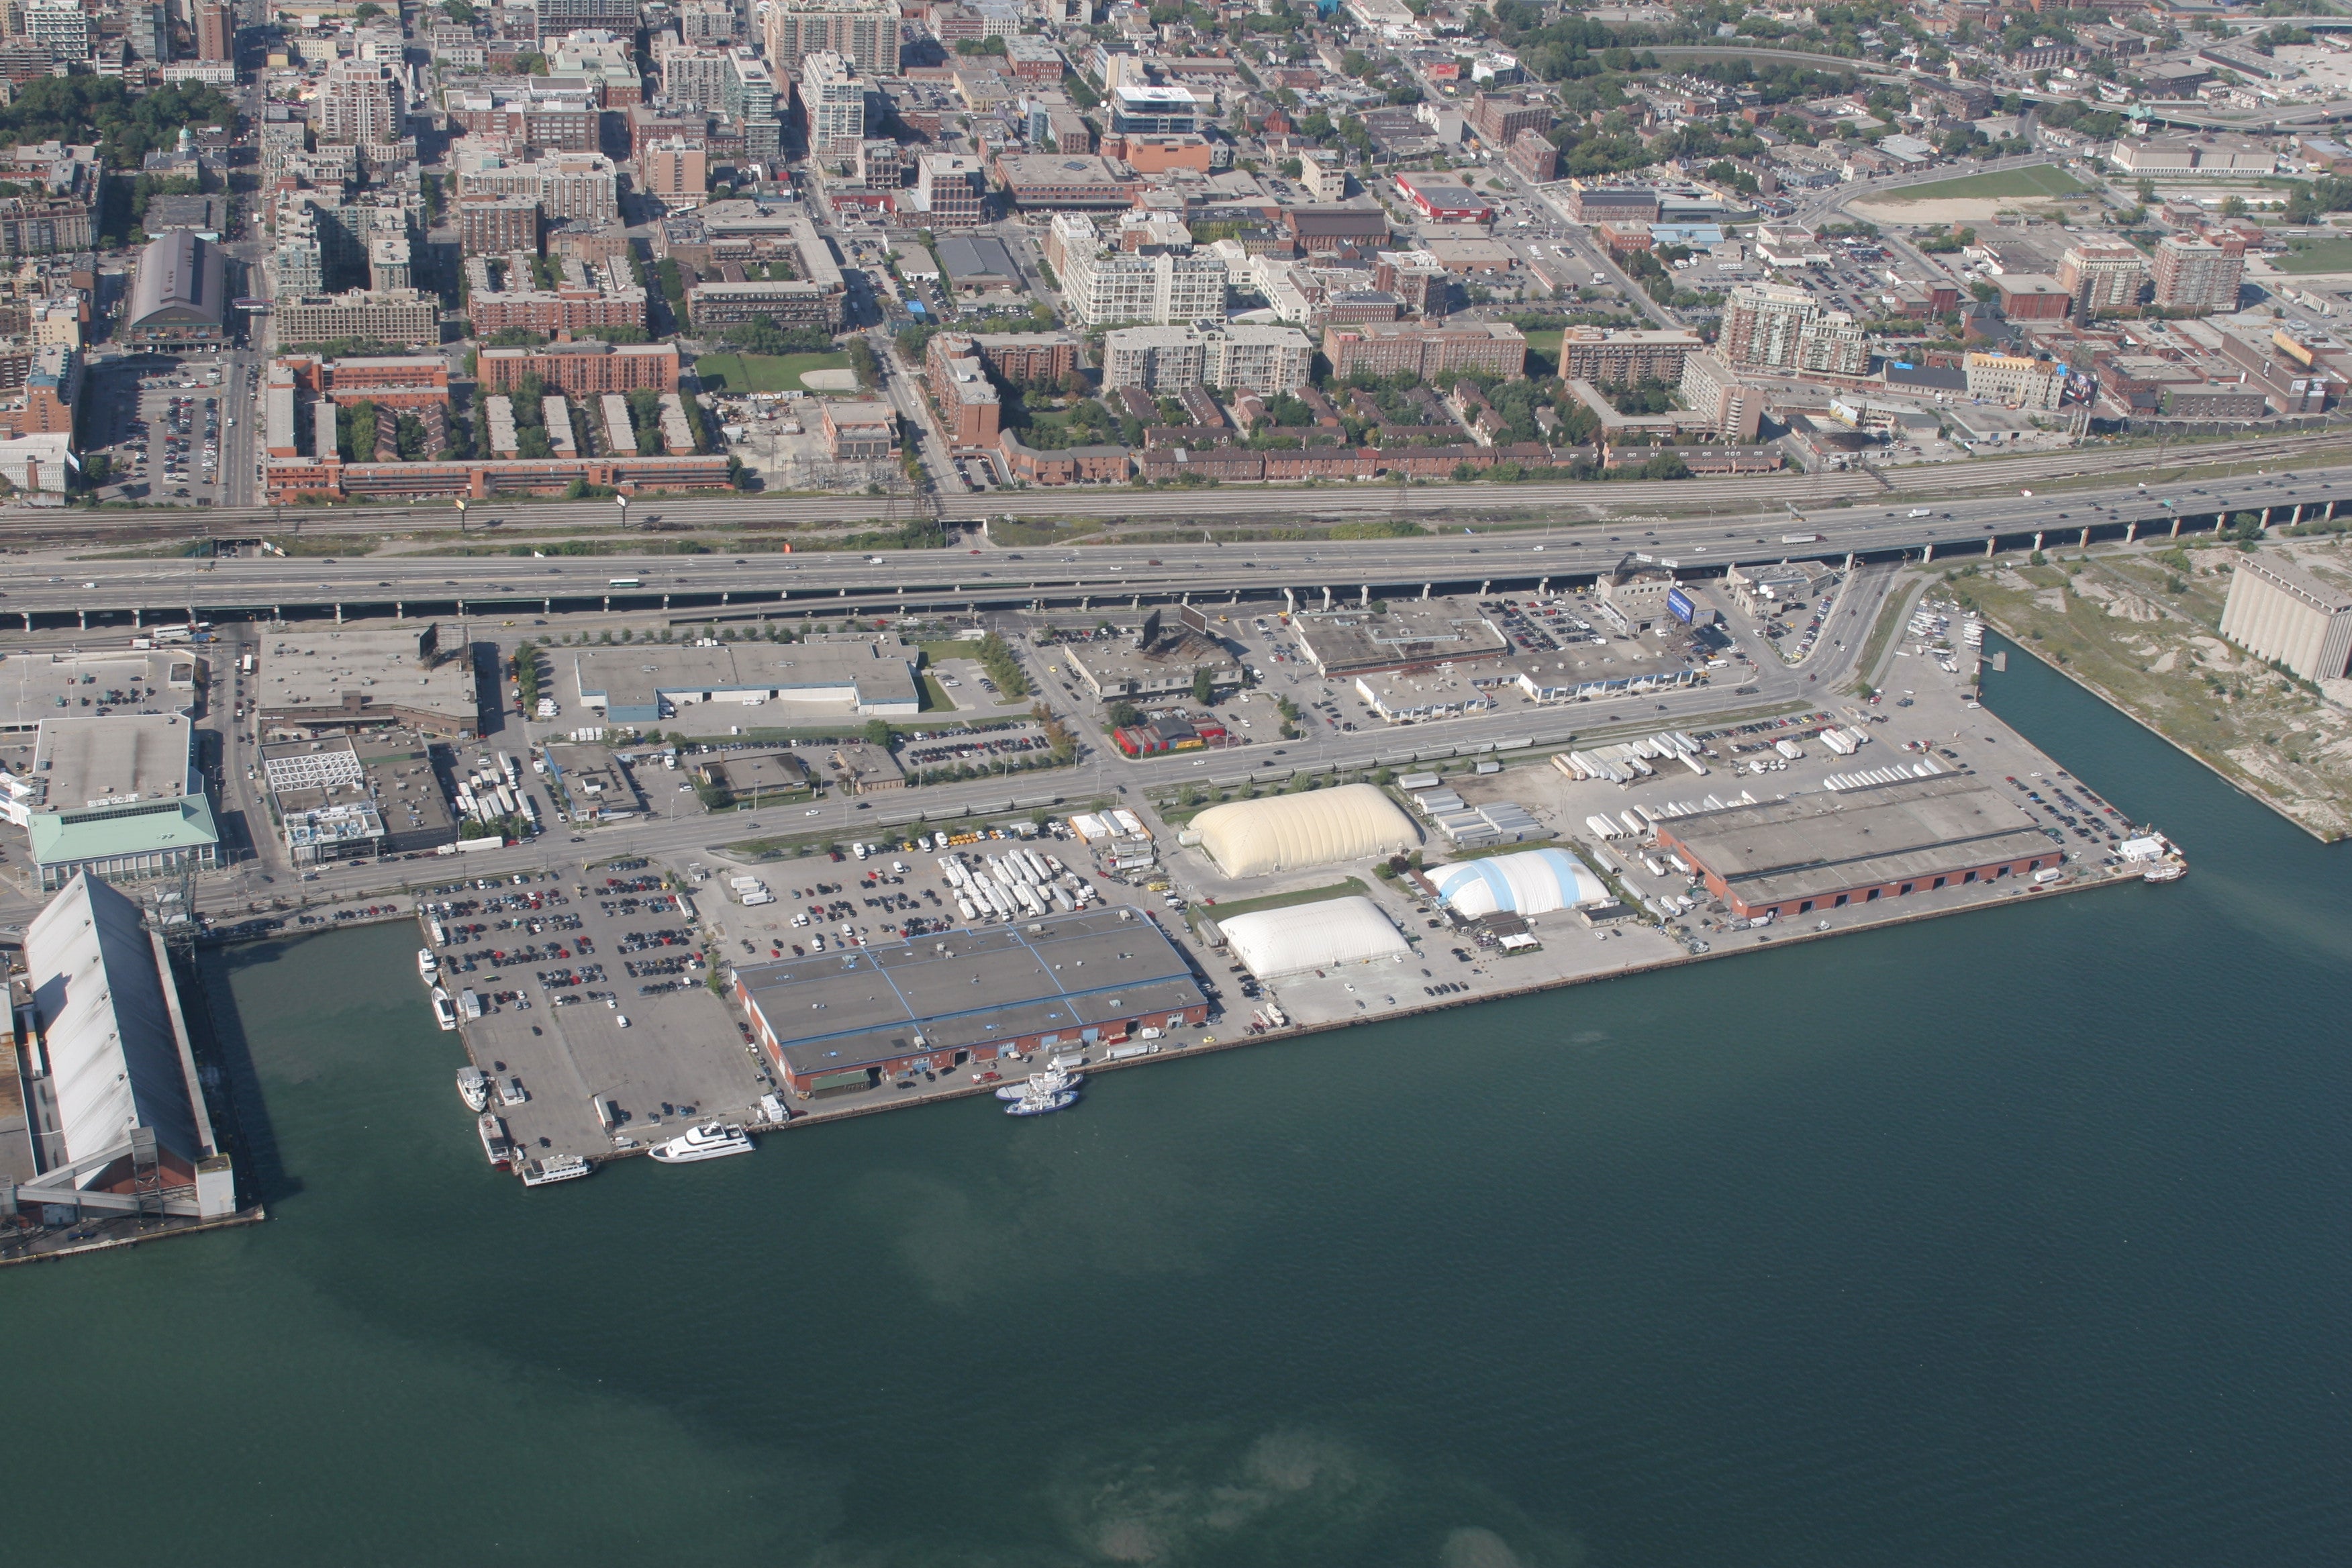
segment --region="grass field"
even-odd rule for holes
[[[1244,913],[1291,907],[1365,893],[1365,885],[1358,879],[1350,877],[1339,883],[1321,887],[1213,905],[1196,905],[1187,912],[1192,919],[1223,919]]]
[[[1552,368],[1550,374],[1557,374],[1563,333],[1561,329],[1529,331],[1524,333],[1530,354],[1541,356]]]
[[[2352,272],[2352,238],[2324,241],[2294,248],[2284,256],[2273,258],[2273,264],[2279,272],[2292,274]]]
[[[850,360],[845,353],[828,353],[768,356],[725,353],[701,355],[693,367],[707,391],[722,387],[730,394],[814,390],[803,385],[803,375],[810,372],[850,369]]]
[[[2052,197],[2072,195],[2090,188],[2053,165],[2036,165],[1967,176],[1870,195],[1864,199],[1873,204],[1904,204],[1948,199]]]

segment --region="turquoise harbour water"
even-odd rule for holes
[[[727,1565],[1509,1564],[2300,1564],[2352,1561],[2352,1243],[2347,1234],[2352,920],[2342,859],[2022,658],[1988,688],[1992,705],[2120,805],[2183,841],[2194,868],[2180,884],[2090,893],[1107,1078],[1075,1114],[1016,1122],[975,1101],[768,1139],[755,1158],[677,1171],[635,1163],[541,1193],[486,1172],[399,928],[320,937],[215,956],[258,1089],[247,1123],[277,1151],[268,1225],[0,1275],[18,1495],[0,1530],[0,1564],[551,1564],[672,1559]]]

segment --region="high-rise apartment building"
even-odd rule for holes
[[[898,0],[767,0],[762,24],[765,52],[771,66],[777,70],[793,70],[809,55],[828,51],[845,57],[872,78],[896,76],[899,68],[900,16]]]
[[[746,157],[771,162],[782,156],[782,132],[777,89],[772,70],[747,47],[737,47],[729,50],[727,73],[722,87],[720,110],[740,128]]]
[[[983,220],[985,206],[985,177],[979,160],[968,154],[934,153],[923,155],[919,162],[914,204],[925,225],[936,231],[975,227]]]
[[[1762,389],[1748,385],[1722,357],[1713,353],[1693,352],[1683,359],[1678,389],[1686,408],[1711,421],[1714,434],[1722,440],[1746,443],[1757,440],[1765,396]]]
[[[2077,322],[2086,322],[2111,310],[2137,305],[2140,288],[2147,273],[2147,260],[2136,247],[2121,241],[2084,241],[2069,247],[2063,255],[2057,279],[2072,297],[2072,311]]]
[[[682,137],[662,138],[648,144],[640,161],[645,191],[672,207],[698,205],[708,195],[708,153],[704,142]]]
[[[208,62],[233,61],[235,51],[236,15],[228,0],[200,0],[196,9],[195,26],[198,59]]]
[[[89,60],[93,42],[95,18],[72,0],[25,0],[21,9],[24,35],[34,44],[47,48],[52,59],[60,63],[75,63]]]
[[[672,110],[690,105],[714,111],[719,110],[725,100],[729,54],[725,47],[675,45],[663,51],[658,61],[662,99]]]
[[[1195,386],[1245,389],[1260,393],[1296,392],[1309,381],[1314,345],[1297,327],[1223,323],[1188,323],[1118,329],[1105,334],[1102,386],[1106,393],[1131,385],[1150,393]]]
[[[1735,288],[1727,300],[1722,313],[1717,346],[1724,358],[1734,366],[1790,369],[1797,366],[1799,335],[1819,312],[1818,303],[1808,290],[1789,285],[1751,284]]]
[[[803,58],[799,91],[806,124],[808,151],[814,155],[856,153],[866,132],[866,84],[854,63],[840,54],[828,50],[810,54]]]
[[[2154,265],[2154,303],[2169,308],[2229,311],[2237,308],[2244,268],[2244,240],[2233,237],[2223,244],[2172,233],[2158,242]]]
[[[315,108],[318,142],[323,145],[382,146],[398,142],[405,132],[404,89],[393,68],[387,63],[340,60],[329,67]]]

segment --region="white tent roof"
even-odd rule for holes
[[[1405,813],[1378,787],[1360,784],[1301,794],[1219,805],[1199,814],[1191,822],[1206,851],[1227,876],[1244,877],[1401,853],[1418,845],[1420,834]]]
[[[123,1143],[132,1125],[153,1128],[161,1145],[192,1163],[203,1157],[155,951],[135,903],[109,885],[84,873],[37,915],[26,932],[26,961],[51,1071],[68,1160],[77,1163]]]
[[[1428,873],[1443,901],[1467,920],[1499,911],[1533,916],[1606,900],[1612,895],[1598,877],[1575,858],[1560,848],[1546,847],[1444,866]]]
[[[1238,915],[1218,921],[1232,951],[1255,976],[1263,979],[1336,965],[1406,955],[1410,951],[1401,932],[1381,908],[1367,897],[1358,896]]]

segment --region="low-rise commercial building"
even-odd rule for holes
[[[415,629],[279,632],[260,645],[252,695],[256,732],[265,740],[304,741],[360,730],[399,728],[442,739],[472,738],[480,725],[483,698],[472,647],[454,641],[446,644],[438,623]]]
[[[1343,678],[1370,671],[1417,668],[1498,658],[1509,652],[1509,637],[1470,599],[1433,598],[1391,601],[1384,609],[1353,608],[1302,612],[1293,616],[1292,630],[1301,651],[1325,679]]]
[[[715,702],[752,708],[770,703],[788,704],[796,713],[828,708],[862,718],[913,715],[921,708],[912,648],[894,639],[862,637],[821,637],[793,643],[583,649],[571,654],[572,695],[578,706],[594,710],[613,723],[647,726],[666,721],[694,704]]]
[[[293,864],[305,865],[376,855],[386,835],[383,820],[367,788],[366,773],[350,735],[344,734],[327,741],[283,742],[261,748],[262,772],[283,841]]]
[[[38,727],[31,772],[21,797],[12,785],[12,816],[21,812],[40,887],[54,892],[84,873],[111,881],[131,881],[175,874],[184,868],[208,869],[218,863],[219,834],[197,763],[193,721],[182,712],[122,713],[45,720]]]
[[[1213,689],[1230,689],[1241,683],[1240,659],[1213,633],[1207,616],[1196,607],[1182,605],[1150,611],[1135,639],[1101,638],[1059,645],[1057,656],[1099,700],[1152,700],[1192,696],[1202,671],[1206,671]]]

